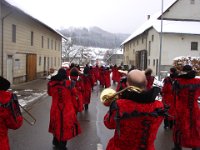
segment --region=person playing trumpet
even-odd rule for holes
[[[105,126],[109,129],[114,129],[114,135],[109,141],[106,150],[126,150],[124,149],[133,150],[155,150],[154,143],[158,129],[162,122],[165,115],[167,115],[167,109],[165,109],[162,102],[155,99],[159,92],[159,88],[155,87],[149,90],[146,90],[146,86],[147,82],[144,72],[136,69],[131,71],[127,75],[127,86],[126,90],[123,90],[123,96],[116,100],[111,102],[109,110],[104,117],[104,122]]]

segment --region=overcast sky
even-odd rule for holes
[[[131,34],[135,30],[147,20],[147,15],[152,15],[157,12],[161,11],[162,0],[7,0],[27,13],[31,15],[54,29],[67,28],[71,26],[78,27],[88,27],[97,26],[109,32],[116,33],[126,33]],[[176,0],[163,0],[164,8]]]

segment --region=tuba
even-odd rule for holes
[[[116,100],[120,98],[119,97],[118,95],[127,90],[132,91],[139,93],[143,92],[141,91],[143,90],[139,88],[134,86],[129,86],[125,88],[120,91],[116,92],[116,91],[110,88],[104,89],[101,93],[100,97],[100,101],[106,106],[110,106],[111,103]]]

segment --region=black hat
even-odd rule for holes
[[[70,71],[70,76],[78,76],[79,74],[78,69],[75,67],[73,67]]]
[[[64,68],[60,68],[58,71],[58,73],[54,76],[51,77],[51,80],[55,80],[59,81],[67,79],[66,70]]]
[[[6,91],[7,90],[10,88],[10,82],[6,79],[0,76],[0,90]]]
[[[187,73],[191,71],[192,71],[192,67],[189,65],[185,65],[182,70],[182,71]]]
[[[89,74],[89,69],[90,71],[89,67],[85,67],[83,73],[84,71],[85,76],[87,74]]]

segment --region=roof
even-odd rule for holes
[[[200,27],[200,22],[196,21],[177,21],[163,20],[163,26],[162,33],[172,33],[181,34],[179,33],[186,34],[195,34],[199,35],[200,34],[200,30],[199,25]],[[148,20],[139,28],[124,41],[121,45],[122,45],[128,42],[134,38],[140,35],[146,31],[151,28],[153,28],[158,32],[160,33],[161,31],[161,20],[159,20],[161,13],[159,12],[153,16]],[[164,12],[165,12],[177,2],[178,1],[174,1],[171,5],[164,10]]]
[[[54,32],[59,35],[63,38],[67,40],[69,39],[63,35],[59,32],[55,30],[49,26],[35,18],[22,10],[16,6],[15,6],[6,0],[1,0],[3,4],[4,4],[9,7],[25,15],[29,17],[38,23],[49,29],[50,31]]]

